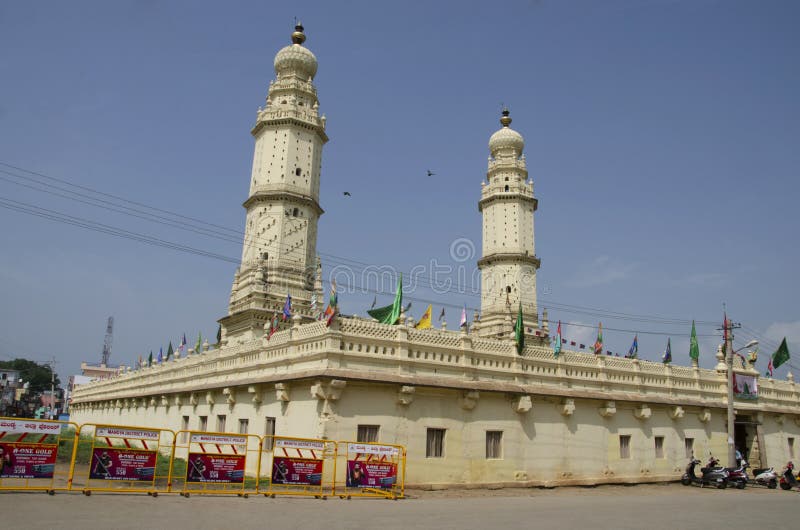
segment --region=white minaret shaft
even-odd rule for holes
[[[488,163],[487,180],[483,184],[479,209],[483,215],[482,256],[478,263],[481,274],[481,320],[477,330],[480,335],[498,337],[510,332],[509,325],[516,316],[521,301],[526,328],[538,328],[536,289],[536,273],[541,261],[535,256],[534,233],[534,214],[538,202],[533,193],[533,183],[529,181],[525,157],[522,153],[524,148],[524,140],[520,134],[509,127],[511,119],[506,108],[500,121],[503,127],[490,137],[489,146],[491,155]]]
[[[292,44],[280,50],[274,60],[276,79],[270,83],[265,107],[258,110],[256,123],[251,132],[255,139],[254,157],[248,199],[243,203],[247,212],[241,264],[235,276],[231,293],[228,316],[221,320],[227,340],[237,335],[245,340],[258,336],[274,311],[281,309],[288,293],[292,295],[295,313],[308,314],[317,272],[316,240],[318,220],[323,211],[319,204],[320,177],[323,146],[328,140],[325,130],[325,118],[318,113],[319,104],[313,80],[317,70],[317,61],[313,53],[303,46],[305,38],[302,25],[298,24],[292,36]]]

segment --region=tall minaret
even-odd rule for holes
[[[254,159],[248,199],[243,204],[247,212],[241,264],[235,275],[230,299],[228,316],[220,320],[226,342],[252,339],[261,335],[273,312],[282,308],[288,293],[292,295],[294,312],[308,315],[317,277],[318,259],[316,252],[317,222],[323,211],[319,204],[319,194],[322,148],[328,140],[325,130],[325,118],[318,113],[319,104],[313,79],[317,71],[317,60],[313,53],[303,46],[306,37],[299,22],[291,36],[292,44],[281,49],[274,58],[274,67],[277,79],[270,83],[265,107],[258,110],[256,123],[251,132],[255,139]]]
[[[526,329],[539,330],[536,291],[536,273],[541,261],[535,256],[534,235],[534,214],[538,202],[533,193],[533,182],[529,181],[525,157],[522,153],[524,148],[524,140],[520,134],[509,127],[511,120],[508,109],[504,109],[500,121],[503,127],[493,134],[489,141],[490,155],[486,182],[482,183],[482,191],[479,206],[483,219],[482,256],[478,263],[481,274],[481,318],[475,332],[482,336],[503,337],[510,333],[521,300]]]

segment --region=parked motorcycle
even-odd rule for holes
[[[773,468],[761,468],[753,470],[753,482],[760,485],[768,487],[769,489],[773,489],[777,488],[778,482],[778,477]]]
[[[708,485],[715,485],[718,489],[723,489],[727,487],[728,479],[728,471],[723,468],[717,467],[718,461],[712,457],[706,467],[701,468],[701,477],[696,476],[695,467],[702,462],[693,457],[687,466],[684,474],[681,479],[681,483],[687,486],[692,484],[696,484],[702,487]]]
[[[794,476],[793,471],[794,467],[793,462],[789,461],[780,479],[780,485],[781,489],[789,491],[793,487],[798,487],[799,485],[796,477]]]
[[[728,482],[734,485],[738,489],[744,489],[749,481],[750,479],[747,473],[747,469],[749,465],[743,458],[740,462],[739,467],[735,468],[725,468],[729,471],[728,478]]]

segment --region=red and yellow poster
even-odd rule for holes
[[[376,460],[371,462],[360,460],[348,460],[347,465],[347,479],[346,483],[347,487],[360,487],[383,488],[388,489],[395,485],[397,478],[397,464],[390,462],[381,462]]]
[[[186,481],[198,483],[243,483],[244,479],[245,461],[245,455],[229,455],[198,453],[190,453],[187,465],[187,470]]]
[[[8,443],[0,445],[0,478],[53,478],[58,445],[42,444]]]
[[[156,451],[131,450],[118,448],[93,448],[89,479],[144,481],[152,481],[154,477],[157,455]]]
[[[313,459],[273,456],[272,483],[277,484],[307,485],[318,486],[321,484],[323,468],[323,460],[319,459]]]

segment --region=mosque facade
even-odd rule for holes
[[[491,136],[486,180],[481,186],[478,208],[482,216],[481,319],[457,330],[416,328],[404,314],[394,326],[340,314],[329,321],[315,318],[323,303],[321,265],[316,250],[317,226],[324,211],[319,203],[323,145],[328,141],[314,81],[318,61],[306,46],[303,26],[297,25],[290,45],[276,53],[275,76],[254,126],[255,150],[246,211],[242,261],[234,276],[227,315],[220,319],[222,334],[218,348],[203,347],[150,367],[124,369],[116,377],[76,387],[71,402],[72,419],[78,423],[108,423],[181,430],[207,430],[397,444],[407,446],[407,484],[432,487],[533,486],[669,481],[678,478],[690,455],[724,457],[727,451],[727,369],[720,349],[714,370],[563,350],[555,355],[546,313],[537,307],[536,277],[540,264],[534,245],[534,216],[538,203],[526,164],[523,136],[512,128],[510,112],[503,110],[500,129]],[[735,399],[736,443],[753,463],[778,467],[794,457],[800,435],[800,388],[792,380],[762,379],[749,363],[738,360],[734,372],[757,385],[757,399]],[[273,321],[289,294],[293,302],[293,316],[275,331]],[[525,346],[518,352],[513,321],[519,307],[524,315]]]

